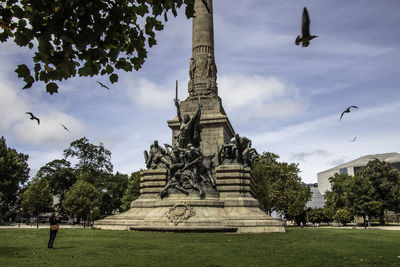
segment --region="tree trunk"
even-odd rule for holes
[[[365,230],[367,228],[366,221],[366,217],[367,216],[363,215],[364,226]]]
[[[385,225],[385,218],[384,209],[380,209],[379,217],[379,221],[380,225]]]

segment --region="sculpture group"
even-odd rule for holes
[[[179,132],[175,137],[175,144],[172,145],[166,144],[162,148],[156,139],[150,146],[149,151],[144,151],[146,167],[149,169],[167,169],[167,182],[165,187],[158,193],[162,199],[172,193],[182,193],[188,195],[192,193],[198,194],[202,198],[208,193],[217,193],[216,186],[216,178],[215,165],[213,161],[215,154],[209,155],[204,155],[200,148],[202,127],[200,123],[201,115],[201,107],[200,98],[198,98],[198,106],[196,112],[192,117],[186,114],[182,117],[180,110],[179,99],[174,100],[177,111],[177,115],[180,125]],[[246,167],[251,167],[255,159],[258,155],[256,150],[251,147],[251,140],[236,134],[233,140],[220,146],[218,150],[218,161],[219,165],[242,165]]]

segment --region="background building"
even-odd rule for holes
[[[323,208],[325,203],[325,201],[322,195],[318,189],[318,184],[316,183],[312,183],[314,184],[307,184],[308,187],[309,185],[312,195],[312,197],[310,201],[306,204],[306,208]]]
[[[362,167],[366,166],[369,161],[376,159],[388,162],[392,164],[396,168],[400,170],[400,154],[394,152],[390,153],[378,154],[368,155],[364,156],[349,162],[345,163],[324,171],[317,173],[318,181],[318,186],[319,192],[323,195],[326,191],[332,189],[328,178],[334,176],[335,173],[342,174],[348,174],[354,176]]]

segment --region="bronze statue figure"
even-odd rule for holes
[[[229,142],[224,144],[219,147],[218,161],[220,165],[232,165],[236,164],[245,166],[246,167],[252,167],[254,161],[258,156],[256,149],[251,147],[252,143],[251,140],[243,136],[239,136],[239,134],[235,134],[234,138]]]
[[[179,121],[180,125],[180,129],[179,133],[176,138],[177,138],[179,148],[186,148],[189,143],[193,144],[196,148],[200,146],[201,139],[200,135],[201,129],[200,121],[201,113],[201,105],[199,102],[198,108],[192,118],[186,113],[182,119],[180,109],[179,100],[175,98],[175,105],[177,108],[177,114]]]
[[[167,151],[163,148],[158,145],[158,141],[156,139],[153,144],[150,145],[150,147],[149,152],[145,151],[144,152],[145,161],[147,169],[153,169],[169,167],[170,163],[168,159],[167,160],[168,156]]]

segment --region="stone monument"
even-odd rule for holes
[[[140,197],[131,203],[131,210],[95,222],[94,227],[101,229],[148,231],[213,231],[246,233],[285,232],[283,224],[273,219],[260,209],[259,204],[255,197],[254,181],[251,172],[252,163],[257,156],[257,151],[251,147],[251,140],[235,133],[224,110],[218,93],[217,80],[217,70],[214,54],[213,15],[212,0],[207,0],[208,10],[201,0],[196,0],[193,22],[192,55],[189,65],[189,80],[188,87],[189,95],[186,100],[180,102],[176,95],[174,100],[178,116],[167,122],[172,131],[172,142],[161,147],[156,140],[144,154],[147,170],[141,171],[140,188]]]

